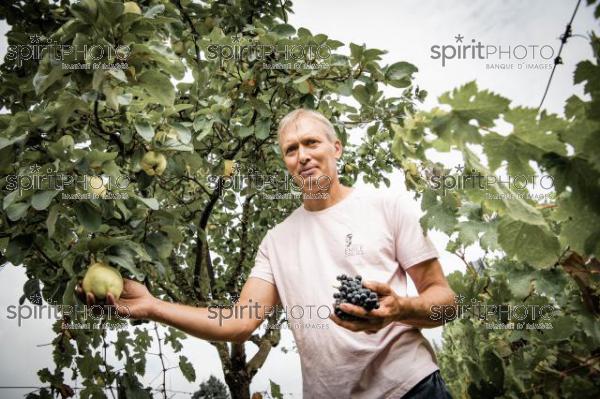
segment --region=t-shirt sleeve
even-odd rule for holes
[[[268,248],[268,239],[269,233],[267,233],[261,242],[258,249],[255,260],[255,264],[251,270],[249,277],[254,277],[259,278],[272,284],[276,284],[275,283],[269,257]]]
[[[427,260],[440,257],[434,245],[429,237],[425,235],[419,221],[419,213],[415,203],[410,201],[402,196],[396,196],[391,197],[392,204],[388,203],[391,209],[391,220],[394,224],[393,229],[395,233],[395,253],[396,259],[401,267],[405,270],[417,264]]]

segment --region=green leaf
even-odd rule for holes
[[[106,256],[106,260],[119,266],[130,272],[133,277],[138,280],[143,280],[144,275],[136,266],[135,260],[132,253],[130,249],[125,245],[121,245],[110,247],[110,254]]]
[[[144,17],[147,18],[153,18],[158,15],[164,12],[165,8],[166,7],[162,4],[158,4],[151,7],[144,13]]]
[[[63,135],[60,139],[48,146],[48,151],[53,157],[58,158],[62,160],[67,160],[74,147],[74,138],[70,135]]]
[[[104,162],[109,161],[116,159],[118,152],[108,152],[96,150],[91,151],[87,152],[84,158],[88,162],[89,167],[94,168],[98,168],[102,167]]]
[[[426,211],[425,215],[421,219],[421,225],[425,232],[430,229],[437,229],[450,235],[454,230],[457,220],[458,215],[456,199],[452,195],[440,196],[435,192],[431,190],[425,190],[422,202],[422,209]]]
[[[485,187],[493,194],[501,200],[485,200],[486,204],[492,209],[500,211],[505,215],[514,220],[518,220],[531,225],[547,226],[547,223],[539,211],[526,201],[504,185],[497,184],[491,184]],[[479,157],[472,152],[467,146],[462,150],[466,165],[466,169],[472,169],[484,176],[490,176],[491,172],[481,164]],[[472,199],[484,200],[486,191],[477,187],[470,189],[466,189]]]
[[[158,41],[152,41],[144,44],[136,43],[132,45],[132,51],[129,60],[143,60],[146,64],[148,62],[157,64],[155,69],[149,69],[148,72],[152,72],[154,71],[159,78],[164,79],[165,75],[157,71],[164,71],[167,75],[171,75],[176,79],[180,80],[183,79],[185,72],[185,67],[181,60],[169,51],[168,51],[166,45]]]
[[[60,192],[52,189],[47,191],[39,191],[34,194],[31,199],[31,204],[33,208],[39,211],[46,209],[50,204],[55,196]]]
[[[383,50],[372,48],[374,49],[366,49],[363,53],[363,59],[365,62],[374,61],[380,60],[382,58],[380,56],[388,52]]]
[[[190,382],[194,382],[196,379],[196,374],[193,366],[189,361],[186,356],[180,355],[179,358],[179,366],[182,373],[185,378]]]
[[[169,333],[165,335],[165,343],[170,344],[173,349],[175,353],[179,352],[184,348],[180,341],[187,338],[187,335],[181,331],[171,327],[168,328]]]
[[[296,84],[295,84],[295,85],[298,91],[303,94],[307,94],[310,93],[311,89],[311,87],[309,81],[305,80],[304,80]]]
[[[155,254],[157,255],[152,257],[158,260],[167,259],[173,250],[173,246],[171,242],[168,237],[161,233],[149,233],[146,238],[147,251],[151,256]]]
[[[75,288],[79,281],[80,277],[78,276],[73,276],[69,282],[68,282],[63,295],[62,301],[62,305],[67,306],[71,305],[71,306],[76,304]]]
[[[154,129],[151,124],[146,121],[140,121],[134,123],[135,128],[137,132],[145,141],[149,142],[153,139],[154,135],[155,134]]]
[[[304,75],[299,78],[295,79],[293,82],[294,84],[298,84],[301,83],[305,81],[313,75],[312,72]]]
[[[392,86],[400,88],[408,86],[411,82],[412,74],[418,72],[418,69],[413,65],[407,62],[397,62],[387,67],[385,71],[385,78]]]
[[[153,397],[150,391],[151,388],[144,388],[137,378],[134,373],[131,372],[127,373],[119,374],[119,398],[123,397],[129,399],[152,399]]]
[[[511,292],[514,297],[518,299],[522,299],[530,295],[532,287],[532,281],[533,277],[528,269],[527,271],[518,271],[520,272],[513,271],[509,276],[509,287]]]
[[[504,365],[502,359],[492,350],[486,350],[482,357],[482,365],[483,372],[490,384],[494,387],[496,391],[502,391],[504,380]]]
[[[0,136],[0,149],[2,149],[27,138],[27,132],[23,134],[15,137],[8,138]]]
[[[119,1],[111,1],[106,0],[97,2],[99,11],[101,16],[105,19],[108,24],[114,24],[119,18],[123,13],[124,8],[123,4]]]
[[[92,25],[95,21],[98,13],[97,6],[95,0],[82,0],[75,3],[70,6],[70,12],[83,22]]]
[[[561,316],[551,321],[552,329],[548,330],[545,330],[544,337],[545,340],[551,340],[556,341],[565,340],[571,338],[573,333],[577,330],[577,323],[574,317],[570,316]]]
[[[271,123],[269,119],[259,119],[256,123],[254,128],[255,130],[255,137],[260,140],[264,140],[265,139],[269,136],[270,132]]]
[[[101,214],[99,212],[96,208],[87,202],[78,202],[74,207],[76,216],[80,224],[84,226],[88,231],[94,232],[98,230],[102,222]]]
[[[48,231],[48,237],[50,238],[54,235],[55,231],[56,221],[57,223],[60,207],[57,203],[51,207],[46,220],[46,227]]]
[[[282,395],[280,386],[271,380],[269,380],[270,382],[270,388],[271,396],[276,399],[283,399],[283,395]]]
[[[558,240],[548,229],[538,225],[532,225],[506,217],[500,221],[498,228],[498,241],[502,248],[510,256],[529,263],[537,267],[544,268],[550,267],[556,263],[560,254],[560,248]]]
[[[6,209],[6,213],[8,217],[11,221],[16,221],[24,217],[26,214],[29,207],[29,203],[19,202],[15,202],[7,207]]]
[[[141,330],[137,328],[135,330],[136,334],[134,342],[136,351],[142,352],[148,350],[151,346],[153,340],[149,333],[150,332],[146,329]]]
[[[126,240],[123,244],[124,245],[131,249],[139,256],[141,260],[146,261],[150,261],[152,260],[142,245],[136,242],[130,240]]]
[[[364,105],[369,103],[370,99],[370,96],[365,86],[363,85],[358,85],[353,88],[352,93],[354,97],[359,103]]]
[[[506,112],[504,116],[505,121],[513,125],[513,133],[504,136],[494,133],[487,134],[483,139],[484,148],[489,161],[490,170],[496,170],[505,159],[508,164],[508,172],[512,177],[533,175],[534,171],[529,164],[531,160],[540,161],[544,153],[551,152],[558,154],[565,155],[566,151],[565,145],[559,139],[559,134],[566,126],[566,122],[555,116],[543,113],[538,120],[537,109],[532,109],[517,107]]]
[[[296,29],[291,25],[287,24],[281,24],[277,25],[272,28],[272,32],[273,32],[280,36],[285,37],[294,35],[296,33]]]
[[[108,68],[107,73],[115,78],[120,81],[126,83],[128,83],[127,77],[122,69],[116,69],[112,68],[114,69],[109,69]]]
[[[159,203],[157,199],[153,198],[149,198],[139,197],[138,195],[137,199],[144,204],[144,205],[153,210],[158,210],[159,208]]]
[[[166,106],[172,106],[175,98],[175,93],[173,85],[167,76],[156,70],[147,70],[138,76],[138,84],[148,92],[159,103]]]
[[[103,360],[100,356],[99,352],[97,352],[92,355],[91,353],[83,356],[77,356],[76,361],[77,365],[82,377],[87,378],[93,378],[94,374],[99,368],[103,363]]]
[[[182,103],[180,104],[176,104],[173,108],[175,112],[175,113],[179,113],[179,112],[194,108],[194,105],[192,104],[186,103]]]
[[[466,124],[472,119],[476,119],[481,127],[489,127],[493,125],[493,121],[508,108],[510,101],[498,95],[492,93],[486,90],[478,91],[475,81],[472,81],[439,97],[439,102],[443,104],[447,104],[452,107],[451,114]]]
[[[53,67],[48,73],[44,73],[39,70],[33,78],[33,86],[37,95],[41,95],[43,93],[53,84],[63,77],[63,70],[58,67]]]
[[[354,43],[350,43],[349,48],[350,46],[351,53],[351,57],[354,64],[358,63],[361,60],[365,46],[364,45],[360,46]]]
[[[560,239],[561,243],[564,247],[569,246],[575,251],[581,254],[586,254],[600,256],[600,241],[598,238],[598,232],[600,224],[600,215],[594,211],[594,205],[586,201],[582,201],[572,196],[561,196],[555,216],[556,220],[561,222],[560,227]],[[585,244],[589,242],[594,245],[589,246]]]
[[[15,202],[20,197],[19,190],[15,189],[8,194],[4,197],[2,202],[3,206],[3,209],[6,210],[8,206]]]
[[[28,233],[24,235],[20,235],[10,239],[5,253],[6,259],[14,265],[17,266],[22,264],[24,259],[28,256],[32,248],[33,241],[34,237]]]
[[[470,245],[474,243],[480,243],[483,248],[490,250],[500,249],[497,243],[497,222],[488,222],[477,220],[469,220],[458,224],[459,240],[463,245]]]
[[[178,137],[181,142],[182,143],[186,144],[190,143],[191,139],[191,133],[189,129],[181,123],[175,122],[171,124],[176,131],[177,131]]]
[[[194,121],[194,128],[196,131],[200,129],[202,129],[200,133],[196,136],[196,140],[201,141],[211,133],[214,122],[215,121],[211,120],[201,124],[200,122],[196,122],[201,120],[197,117]]]
[[[253,127],[243,126],[239,126],[236,128],[238,137],[243,138],[249,136],[253,134]]]
[[[600,92],[600,79],[597,78],[600,73],[600,65],[594,65],[590,60],[586,60],[578,63],[574,75],[574,83],[576,84],[584,82],[587,82],[585,86],[585,92],[589,94],[593,92]]]
[[[92,238],[87,242],[87,248],[92,252],[97,252],[102,251],[114,245],[121,243],[123,239],[125,239],[128,237],[112,237],[100,236],[96,236]]]

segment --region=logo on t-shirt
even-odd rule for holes
[[[354,234],[350,233],[346,235],[345,242],[345,256],[347,257],[352,256],[363,255],[364,253],[363,246],[360,244],[352,244],[353,235]]]

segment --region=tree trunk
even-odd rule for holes
[[[232,399],[250,399],[250,385],[251,379],[247,371],[246,364],[246,357],[244,344],[232,343],[231,346],[231,365],[229,369],[225,371],[225,379],[230,391]]]

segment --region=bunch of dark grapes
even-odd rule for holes
[[[377,294],[369,289],[364,287],[362,281],[362,277],[359,275],[353,278],[343,274],[336,277],[336,278],[341,284],[337,292],[332,295],[335,300],[335,311],[336,316],[343,320],[352,321],[362,320],[361,318],[348,314],[342,311],[339,304],[348,303],[362,307],[368,311],[379,308],[379,302]]]

